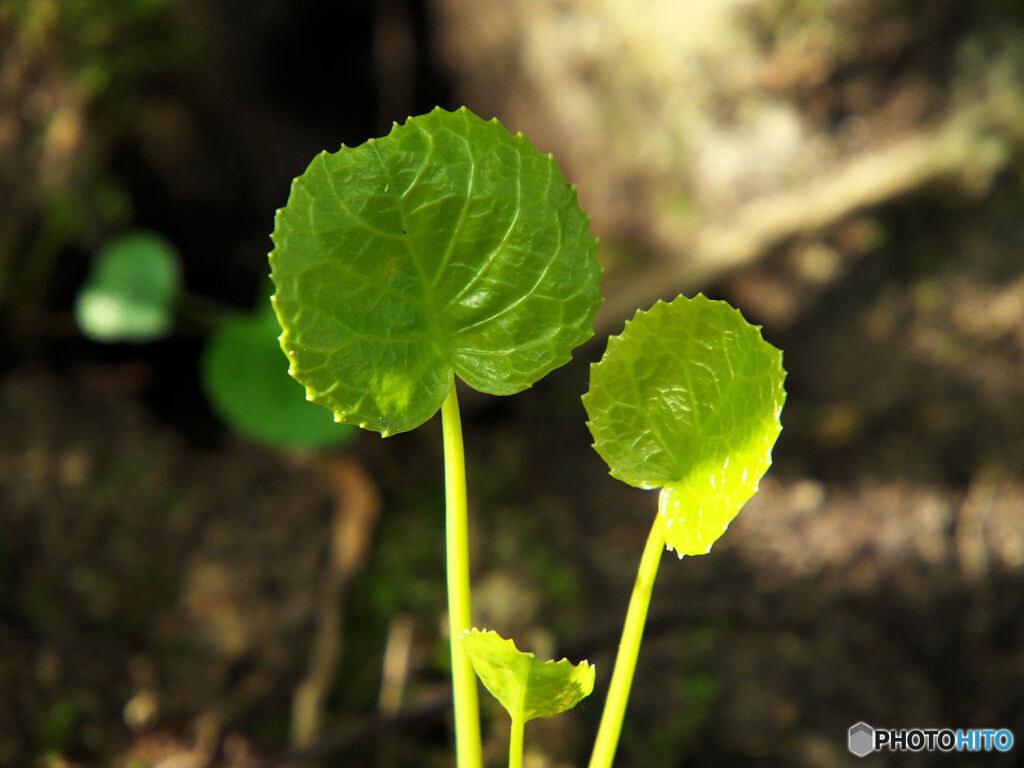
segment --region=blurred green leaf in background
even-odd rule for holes
[[[288,363],[281,351],[277,338],[281,331],[269,300],[264,309],[223,322],[213,334],[203,354],[201,369],[203,387],[217,414],[240,432],[275,446],[317,448],[351,442],[357,434],[357,427],[335,423],[329,410],[303,399],[303,388],[287,374]]]
[[[133,231],[120,236],[106,245],[100,252],[88,278],[75,303],[75,317],[79,328],[86,337],[98,342],[146,342],[166,336],[173,324],[173,311],[180,287],[180,270],[178,256],[173,246],[158,234],[145,231]]]

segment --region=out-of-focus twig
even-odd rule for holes
[[[329,562],[323,585],[318,615],[318,624],[312,647],[306,676],[297,689],[293,698],[291,743],[295,748],[310,745],[323,720],[323,703],[336,672],[342,651],[343,633],[342,606],[345,587],[365,561],[371,534],[379,511],[379,500],[373,484],[360,464],[351,458],[335,456],[324,460],[325,475],[335,500],[335,513],[331,532]]]
[[[733,211],[726,218],[706,220],[693,229],[681,224],[678,232],[662,234],[662,239],[671,239],[681,256],[651,269],[644,275],[632,278],[620,289],[605,291],[611,298],[600,308],[595,324],[600,333],[616,332],[637,307],[647,307],[655,298],[672,298],[679,292],[693,291],[758,260],[766,250],[791,236],[823,229],[852,213],[875,206],[935,182],[952,179],[965,186],[985,189],[994,175],[1004,168],[1024,139],[1024,114],[1007,114],[1006,102],[993,100],[968,107],[932,132],[916,134],[855,156],[796,187],[751,200]]]
[[[379,698],[379,710],[384,715],[395,715],[400,709],[409,671],[414,625],[413,618],[408,614],[400,614],[391,619],[382,664],[382,674]]]
[[[279,768],[314,761],[345,750],[361,742],[395,730],[412,728],[419,724],[432,722],[451,706],[451,690],[449,684],[443,683],[424,694],[416,704],[408,706],[389,716],[378,714],[356,720],[330,734],[312,740],[304,747],[281,753],[258,764],[255,768]]]
[[[384,716],[394,716],[400,711],[408,677],[413,639],[414,622],[412,616],[405,612],[394,617],[390,623],[383,657],[379,698],[379,711]],[[382,739],[378,753],[378,767],[388,768],[397,764],[397,754],[393,740]]]

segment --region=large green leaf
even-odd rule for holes
[[[350,442],[359,432],[353,427],[336,423],[327,411],[304,400],[301,387],[287,374],[287,364],[281,353],[277,339],[281,329],[268,301],[263,309],[253,314],[233,318],[222,323],[210,339],[204,351],[201,369],[203,386],[209,399],[219,416],[242,433],[274,446],[316,448]]]
[[[80,291],[75,304],[75,319],[83,334],[97,342],[144,342],[164,336],[170,330],[173,319],[173,304],[179,292],[179,259],[174,247],[160,235],[146,231],[134,231],[120,236],[105,246],[98,255],[86,283]]]
[[[782,353],[763,339],[759,331],[728,304],[698,295],[692,299],[680,296],[668,304],[660,301],[646,313],[639,310],[620,335],[610,338],[604,358],[592,367],[590,390],[583,398],[595,447],[615,477],[640,488],[662,488],[658,507],[665,523],[667,545],[681,554],[705,554],[753,493],[771,462],[771,450],[781,430],[780,414],[785,398]]]
[[[579,209],[575,188],[568,184],[551,156],[538,153],[524,136],[511,134],[495,120],[485,122],[464,108],[452,113],[439,109],[396,125],[386,137],[318,156],[293,184],[287,205],[277,213],[271,261],[275,308],[284,331],[280,344],[290,358],[292,374],[306,387],[309,398],[333,410],[337,419],[389,434],[416,428],[439,409],[456,375],[478,390],[503,395],[521,391],[569,360],[572,349],[592,335],[592,319],[600,302],[596,239],[589,233],[589,217]]]
[[[497,633],[473,629],[464,636],[463,642],[474,668],[484,685],[509,713],[513,721],[524,723],[532,719],[553,716],[571,708],[592,692],[595,680],[595,668],[585,660],[576,665],[566,660],[541,662],[531,653],[519,651],[512,640],[501,638]]]

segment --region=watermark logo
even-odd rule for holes
[[[869,725],[863,722],[859,722],[850,727],[848,734],[848,748],[851,753],[858,757],[863,757],[874,751],[873,740],[873,728]]]
[[[1006,752],[1013,748],[1014,734],[1007,728],[950,729],[946,728],[918,728],[910,729],[876,728],[864,722],[857,722],[848,729],[848,750],[854,755],[862,758],[873,752],[884,750],[898,752],[904,751],[979,752]]]

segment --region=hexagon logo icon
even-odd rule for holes
[[[848,731],[848,748],[849,752],[858,757],[862,758],[874,751],[873,740],[874,731],[873,727],[863,722],[858,722],[850,727]]]

